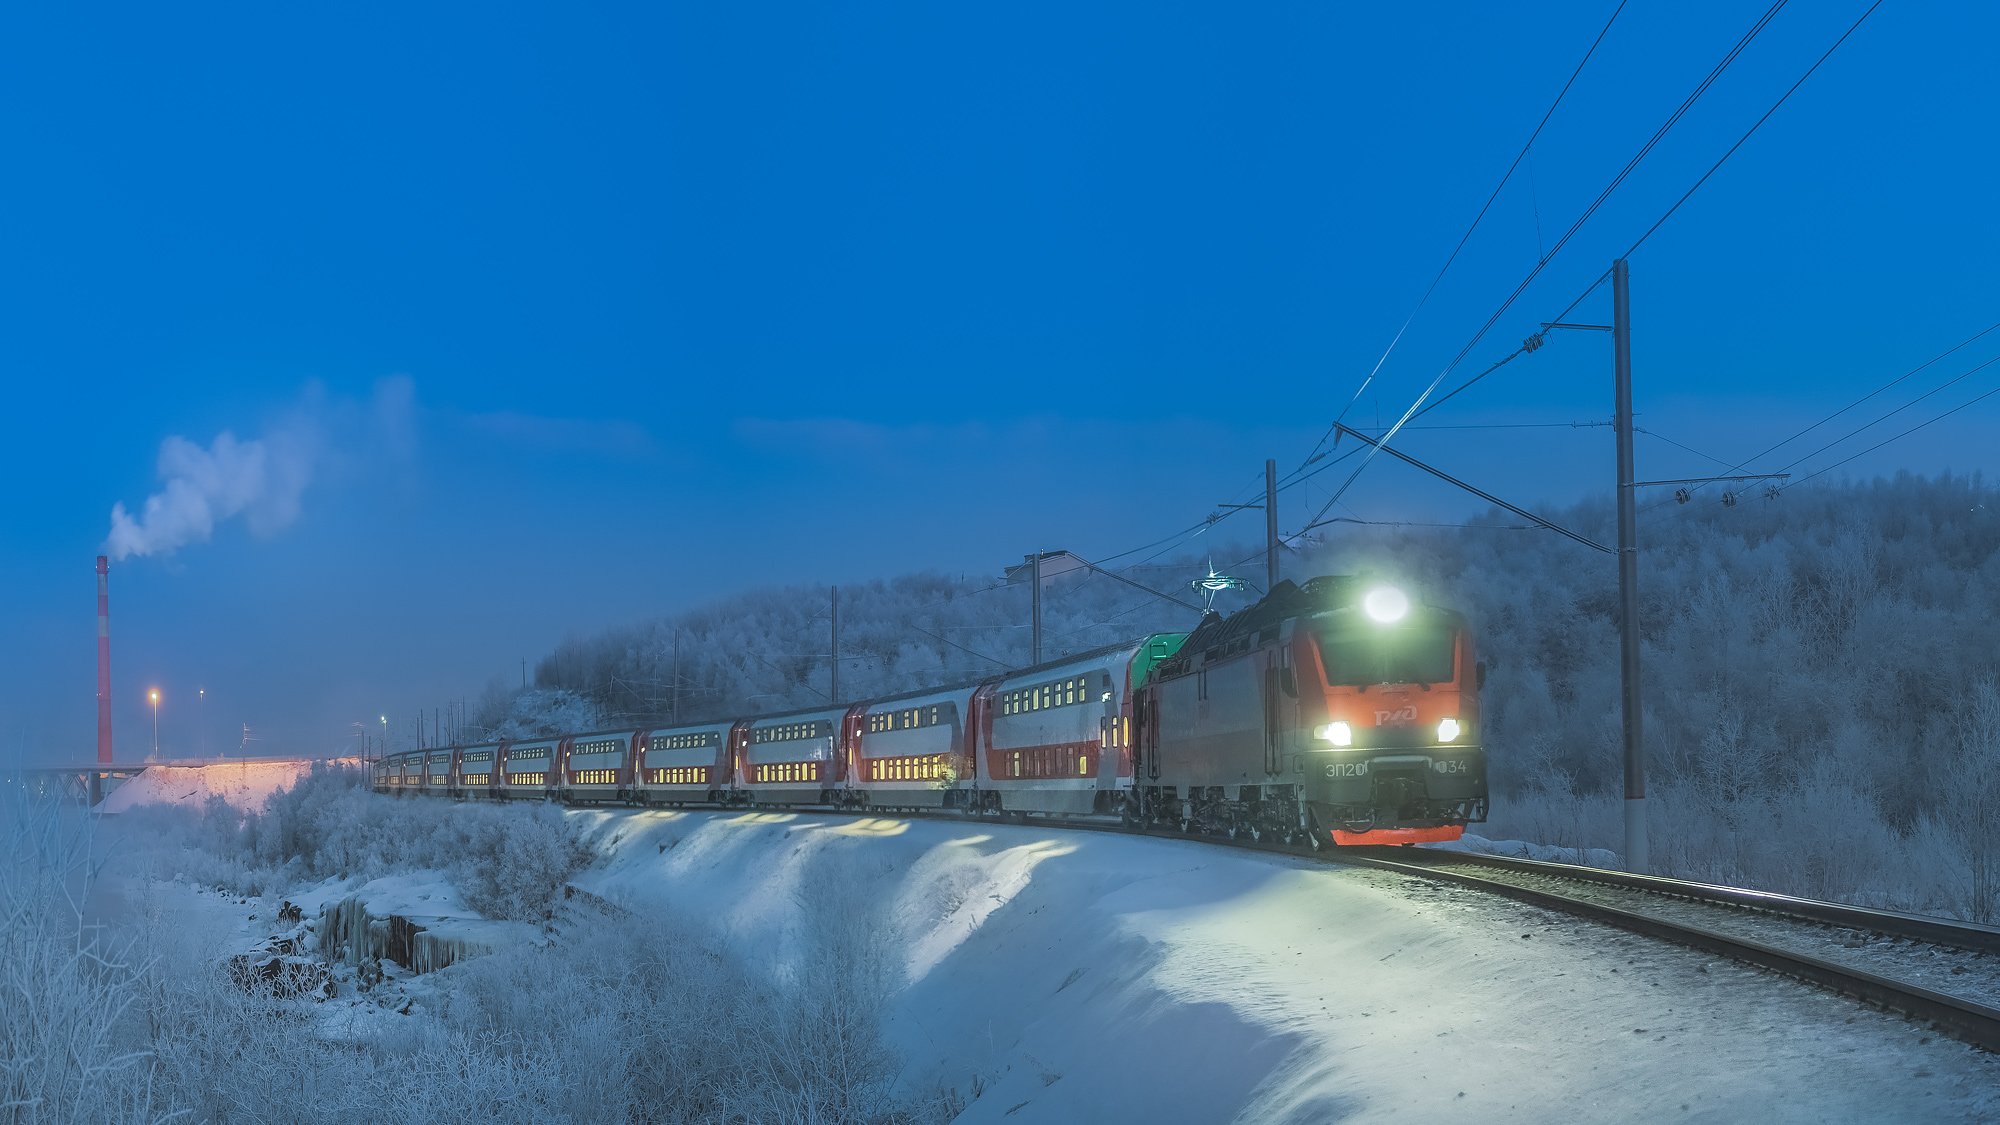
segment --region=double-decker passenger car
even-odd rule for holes
[[[525,798],[546,799],[554,793],[555,756],[562,739],[538,739],[503,743],[500,750],[500,776],[495,795],[503,799],[518,799]]]
[[[421,791],[431,795],[446,795],[452,790],[451,773],[454,750],[441,748],[427,751],[422,754],[423,764]]]
[[[860,707],[839,706],[745,720],[732,729],[737,765],[737,784],[754,804],[835,804],[846,781],[847,747],[851,719],[859,715]]]
[[[977,730],[972,703],[982,685],[975,683],[890,697],[861,704],[849,742],[850,784],[843,796],[846,804],[886,808],[969,808],[979,791],[977,767]]]
[[[487,797],[497,796],[499,771],[498,772],[500,744],[486,744],[462,748],[459,752],[454,796]]]
[[[649,732],[628,730],[571,736],[559,745],[560,769],[559,797],[568,802],[623,802],[634,798],[633,752]]]
[[[1129,751],[1133,690],[1160,657],[1176,650],[1184,634],[1162,634],[1035,666],[988,682],[974,701],[980,716],[984,761],[982,788],[990,794],[989,807],[1007,811],[1073,814],[1120,812],[1133,777]]]
[[[734,759],[733,720],[646,731],[641,746],[638,770],[637,800],[650,804],[723,803],[735,799]]]

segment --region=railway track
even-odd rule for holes
[[[1424,849],[1365,848],[1323,854],[1330,862],[1395,871],[1481,890],[1593,920],[1792,977],[1920,1021],[1984,1050],[2000,1053],[2000,928],[1990,927],[1674,879],[1507,857]]]

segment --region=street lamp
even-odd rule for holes
[[[200,756],[206,760],[205,696],[205,688],[198,688],[198,725],[200,729]]]
[[[388,727],[386,715],[383,715],[378,717],[384,731],[384,740],[382,744],[382,753],[385,757],[387,749]]]
[[[153,734],[152,755],[156,760],[158,757],[158,714],[160,698],[160,693],[157,688],[149,689],[148,696],[153,712]]]

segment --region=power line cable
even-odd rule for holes
[[[1778,471],[1785,472],[1868,430],[1909,408],[1957,384],[2000,361],[2000,355],[1981,363],[1910,401],[1885,413],[1811,452],[1793,460]]]
[[[1625,7],[1628,0],[1620,0],[1532,132],[1422,295],[1420,299],[1338,417],[1343,420],[1371,383],[1452,266],[1538,138]],[[1309,464],[1333,434],[1334,429],[1331,425],[1301,465]],[[1539,214],[1537,210],[1538,238],[1539,234]]]
[[[1629,247],[1623,256],[1628,258],[1695,193],[1811,76],[1879,7],[1883,0],[1875,0],[1849,27],[1773,104],[1684,194]]]
[[[1452,360],[1446,365],[1374,447],[1337,491],[1327,507],[1338,500],[1408,421],[1415,417],[1439,385],[1454,371],[1556,256],[1662,140],[1776,16],[1789,0],[1776,0],[1678,106],[1522,280]],[[1476,377],[1473,382],[1514,358],[1540,346],[1540,337],[1530,337],[1530,341]]]
[[[1984,328],[1818,420],[1772,445],[1729,466],[1727,473],[1735,473],[1875,398],[2000,328],[2000,320]],[[1648,510],[1655,509],[1673,501],[1662,501],[1651,506]],[[1696,486],[1689,493],[1699,492],[1704,486]]]
[[[1884,446],[1918,431],[2000,393],[2000,387],[1995,387],[1962,404],[1865,449],[1788,484],[1780,491],[1785,491],[1860,457],[1878,450]]]

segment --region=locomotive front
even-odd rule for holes
[[[1465,823],[1485,820],[1488,788],[1477,697],[1484,667],[1475,660],[1468,628],[1460,613],[1414,603],[1397,587],[1376,584],[1354,598],[1298,620],[1294,635],[1301,717],[1309,732],[1301,762],[1307,801],[1318,824],[1340,844],[1433,842],[1460,838]]]

